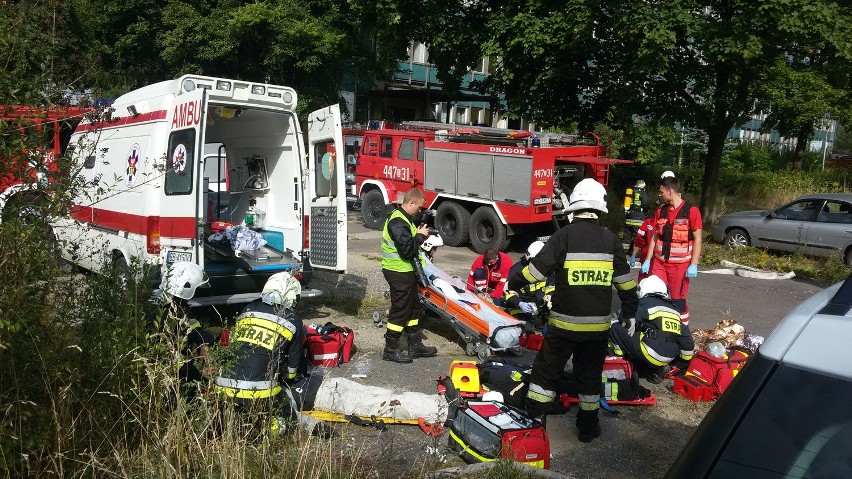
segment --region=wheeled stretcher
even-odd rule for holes
[[[465,285],[459,278],[451,276],[427,260],[424,272],[429,284],[427,286],[419,285],[418,290],[419,297],[425,308],[451,323],[455,330],[465,342],[466,354],[485,359],[498,352],[508,351],[520,355],[520,338],[526,323],[518,320],[490,302],[481,298],[472,292],[466,290]]]

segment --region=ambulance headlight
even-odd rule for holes
[[[226,91],[230,91],[231,89],[231,83],[232,82],[220,80],[216,82],[216,88],[217,90]]]
[[[265,86],[259,85],[253,85],[251,89],[252,94],[259,95],[264,95],[266,90]]]
[[[284,91],[282,100],[283,98],[284,103],[292,103],[293,99],[292,93],[288,92],[285,92]]]
[[[196,87],[195,82],[189,79],[187,79],[183,81],[182,86],[183,90],[187,92],[189,92],[194,91]]]

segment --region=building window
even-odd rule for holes
[[[468,124],[469,120],[469,109],[466,107],[455,107],[454,123],[459,124]]]
[[[420,42],[414,41],[409,48],[409,58],[411,62],[415,63],[428,64],[428,49],[426,45]]]

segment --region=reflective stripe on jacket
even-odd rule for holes
[[[414,269],[411,261],[401,257],[389,229],[389,225],[392,220],[399,219],[405,222],[409,229],[412,238],[416,238],[417,232],[416,227],[407,215],[404,214],[399,208],[395,208],[388,218],[385,222],[382,234],[381,253],[382,251],[382,268],[390,271],[401,272],[412,272]],[[418,248],[417,256],[423,266],[425,266],[425,257],[420,253]]]

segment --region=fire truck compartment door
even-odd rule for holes
[[[308,146],[311,196],[310,203],[310,263],[314,268],[345,272],[347,264],[347,213],[345,179],[346,165],[339,105],[334,105],[312,112],[308,119]]]
[[[203,267],[203,254],[199,239],[203,239],[199,234],[200,223],[199,219],[203,217],[203,154],[207,94],[205,89],[200,88],[193,91],[184,93],[176,97],[167,117],[169,129],[165,155],[166,167],[164,186],[161,190],[160,207],[160,236],[161,249],[167,262],[186,260],[196,262]]]

